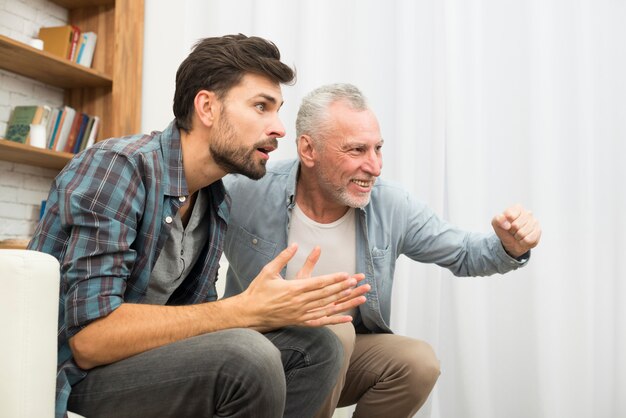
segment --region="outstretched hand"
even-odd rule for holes
[[[319,326],[351,321],[351,316],[333,316],[366,302],[363,294],[369,291],[369,285],[355,287],[358,282],[365,277],[361,274],[351,276],[346,273],[335,273],[314,277],[310,277],[321,251],[316,247],[309,255],[302,268],[296,276],[297,280],[284,280],[279,274],[297,251],[297,245],[291,245],[265,266],[242,294],[244,312],[250,316],[250,326],[264,330],[291,325]]]
[[[538,245],[541,235],[541,228],[538,221],[534,217],[532,213],[518,204],[508,208],[501,214],[494,216],[491,223],[496,234],[500,239],[505,250],[508,254],[515,258],[519,257]]]

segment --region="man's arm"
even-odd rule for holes
[[[282,280],[279,273],[296,252],[298,247],[292,245],[279,254],[274,260],[265,266],[246,291],[233,297],[213,302],[186,306],[165,306],[124,303],[107,316],[92,322],[70,339],[70,345],[76,362],[83,370],[121,360],[136,354],[189,337],[230,328],[250,328],[264,330],[291,325],[319,326],[350,321],[350,316],[332,316],[366,302],[363,294],[369,290],[369,284],[353,288],[363,275],[350,276],[346,273],[339,273],[293,281]],[[303,267],[303,276],[308,276],[317,258],[312,254]]]

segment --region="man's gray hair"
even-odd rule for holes
[[[323,85],[305,96],[298,111],[296,122],[296,141],[302,135],[306,134],[314,138],[325,135],[327,130],[327,124],[329,115],[328,110],[329,106],[338,101],[345,101],[353,110],[363,111],[368,109],[367,100],[361,91],[355,86],[351,84],[342,83]]]

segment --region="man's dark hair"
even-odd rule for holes
[[[180,65],[176,74],[176,89],[174,97],[173,109],[178,127],[188,132],[191,130],[195,96],[201,90],[213,91],[219,98],[223,98],[231,88],[238,84],[246,73],[252,73],[264,76],[277,83],[288,84],[294,80],[295,76],[294,70],[280,61],[280,53],[277,47],[271,42],[259,37],[248,37],[242,34],[202,39],[195,44],[190,54]]]

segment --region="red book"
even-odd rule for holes
[[[72,61],[75,61],[75,58],[77,54],[78,48],[77,48],[79,41],[81,37],[81,33],[80,29],[76,26],[75,25],[71,25],[72,29],[71,39],[71,43],[68,56],[67,58]]]

